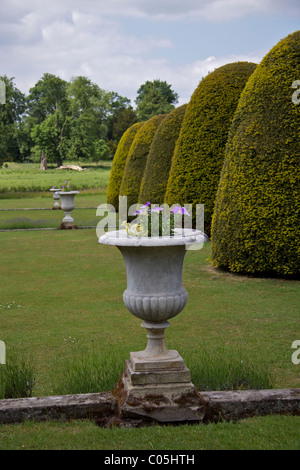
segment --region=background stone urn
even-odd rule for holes
[[[58,193],[61,199],[61,208],[65,213],[65,217],[64,217],[60,226],[60,229],[76,229],[78,228],[74,221],[74,220],[71,216],[71,212],[73,211],[75,207],[74,198],[76,194],[79,194],[79,191],[61,191]]]
[[[60,197],[59,193],[61,190],[61,188],[51,188],[50,191],[52,192],[54,201],[55,201],[53,206],[52,209],[55,210],[60,210],[61,208],[60,204],[59,203]]]
[[[143,320],[142,326],[147,330],[147,345],[144,351],[130,352],[130,360],[126,361],[126,369],[118,386],[121,399],[120,409],[123,416],[141,415],[153,418],[159,421],[170,421],[201,420],[204,415],[204,404],[200,395],[196,390],[190,379],[190,373],[179,353],[175,350],[168,350],[165,343],[164,330],[171,325],[168,320],[179,314],[187,303],[188,295],[182,284],[182,268],[187,245],[204,242],[205,236],[202,232],[191,229],[187,230],[175,230],[175,237],[129,237],[125,230],[104,233],[99,239],[99,243],[116,246],[122,253],[126,266],[127,288],[123,294],[123,300],[128,310],[135,316]]]

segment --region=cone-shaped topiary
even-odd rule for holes
[[[127,158],[120,190],[120,195],[127,196],[127,204],[128,208],[132,205],[138,203],[140,188],[141,183],[152,141],[159,126],[162,121],[167,115],[157,115],[146,121],[137,133],[132,144]]]
[[[147,161],[141,185],[139,197],[139,202],[143,203],[149,201],[160,204],[164,202],[164,197],[168,180],[171,163],[175,145],[178,138],[187,105],[186,104],[177,108],[167,115],[160,125],[153,139]]]
[[[127,157],[134,139],[138,131],[144,123],[140,122],[136,123],[126,130],[119,142],[112,164],[111,171],[108,184],[106,196],[106,202],[113,205],[118,212],[119,200],[119,195],[122,179]]]
[[[212,259],[215,266],[225,268],[234,272],[258,274],[299,276],[300,272],[300,104],[293,103],[293,83],[300,78],[300,30],[279,41],[263,59],[249,80],[241,96],[230,131],[225,158],[216,199],[212,233]]]
[[[222,66],[207,75],[199,84],[194,92],[188,105],[174,153],[164,202],[170,204],[182,203],[204,204],[205,214],[205,231],[209,235],[216,192],[223,163],[228,132],[240,95],[249,77],[255,69],[256,65],[248,62],[237,62]]]

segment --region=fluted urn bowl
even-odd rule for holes
[[[197,230],[186,229],[176,230],[174,237],[134,237],[128,236],[125,230],[108,232],[99,237],[99,243],[116,246],[121,251],[126,265],[127,287],[123,295],[124,304],[130,312],[137,317],[147,322],[154,323],[161,323],[179,314],[187,303],[188,295],[182,284],[182,274],[183,262],[187,247],[196,243],[202,244],[204,240],[204,234]]]

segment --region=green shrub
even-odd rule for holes
[[[223,162],[228,132],[240,95],[249,77],[255,69],[256,64],[245,62],[238,62],[225,65],[208,74],[199,84],[192,96],[187,108],[178,140],[176,144],[166,192],[165,201],[169,205],[177,203],[181,204],[188,203],[205,205],[205,231],[209,236],[215,197]]]
[[[280,41],[263,59],[249,80],[241,96],[230,131],[223,168],[217,195],[212,234],[212,258],[215,266],[226,268],[234,272],[279,275],[300,275],[300,135],[299,131],[300,107],[292,102],[292,84],[296,79],[300,79],[300,30]]]
[[[182,105],[171,112],[161,123],[153,139],[148,157],[139,195],[139,202],[144,203],[148,201],[160,204],[164,202],[164,197],[168,180],[171,163],[172,158],[176,141],[177,141],[183,120],[187,105]]]
[[[126,130],[119,142],[112,164],[111,171],[108,184],[106,197],[107,199],[107,203],[113,205],[117,212],[119,203],[119,195],[122,179],[127,157],[131,146],[136,135],[138,131],[144,123],[140,122],[136,123]]]
[[[157,115],[146,121],[142,127],[138,131],[132,144],[127,158],[125,167],[120,191],[120,195],[128,197],[127,202],[128,208],[132,205],[138,203],[141,182],[145,168],[148,154],[149,154],[151,144],[155,134],[161,122],[168,115]]]

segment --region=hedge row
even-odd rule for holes
[[[241,93],[248,79],[255,69],[256,65],[248,62],[236,62],[220,67],[206,76],[199,84],[192,96],[186,111],[179,138],[176,145],[165,197],[165,202],[170,205],[176,203],[182,204],[187,203],[204,204],[205,212],[205,231],[209,236],[216,192],[223,163],[228,132]]]
[[[173,155],[176,142],[178,138],[181,127],[187,106],[186,104],[177,108],[167,115],[165,119],[161,122],[153,139],[150,149],[141,185],[139,196],[139,202],[144,203],[148,201],[152,203],[162,204],[163,203]]]
[[[216,199],[212,233],[212,258],[215,266],[228,269],[234,272],[260,274],[299,276],[300,271],[300,106],[292,102],[293,82],[300,79],[300,30],[283,39],[265,56],[248,81],[240,99],[229,134],[224,164]]]
[[[121,139],[118,145],[113,161],[111,169],[110,176],[108,184],[106,197],[107,203],[113,205],[118,212],[119,204],[119,195],[125,166],[127,157],[134,139],[137,133],[144,123],[140,122],[136,123],[126,130]]]
[[[140,187],[152,141],[157,130],[161,122],[165,119],[166,115],[157,115],[146,121],[137,133],[134,139],[129,152],[127,158],[120,190],[120,195],[127,196],[127,202],[128,208],[132,205],[138,203],[139,197]]]

